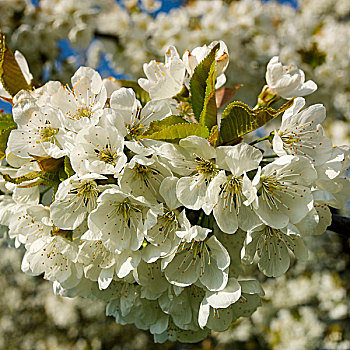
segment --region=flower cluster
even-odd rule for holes
[[[332,348],[348,349],[350,342],[349,331],[346,326],[349,322],[349,296],[346,292],[347,253],[342,249],[341,235],[329,231],[315,240],[312,236],[307,239],[310,254],[307,262],[298,261],[286,275],[278,279],[270,278],[262,283],[265,293],[263,300],[264,307],[260,307],[250,318],[242,318],[225,332],[216,332],[211,335],[217,349],[238,347],[244,344],[255,344],[257,348],[263,343],[274,349],[292,350],[299,348],[310,350],[317,348],[333,349]],[[179,344],[154,344],[152,337],[130,325],[122,326],[115,324],[113,319],[104,315],[104,302],[82,298],[66,298],[53,295],[51,285],[42,279],[24,275],[19,268],[24,249],[8,249],[6,242],[0,242],[0,313],[1,319],[0,343],[3,348],[26,346],[31,349],[42,348],[44,343],[47,348],[62,349],[71,348],[83,350],[87,347],[98,350],[122,344],[136,350],[162,350]],[[198,349],[198,344],[186,345],[187,349]]]
[[[107,315],[113,315],[120,324],[134,323],[139,329],[149,329],[156,342],[172,341],[196,342],[206,337],[210,330],[224,331],[238,318],[251,315],[260,304],[263,291],[259,283],[244,275],[241,265],[255,262],[266,276],[279,277],[289,269],[292,255],[304,261],[309,254],[303,240],[305,236],[322,234],[331,221],[329,206],[342,208],[350,191],[349,180],[343,177],[349,164],[349,150],[346,146],[334,148],[321,129],[326,110],[321,104],[305,107],[304,96],[316,90],[315,82],[305,80],[303,70],[285,68],[275,56],[267,66],[266,84],[253,110],[241,102],[232,102],[221,114],[215,91],[224,83],[229,59],[228,47],[221,41],[186,51],[181,58],[174,46],[166,50],[165,63],[153,61],[143,66],[146,77],[130,88],[104,80],[91,68],[81,66],[72,78],[70,86],[51,81],[36,90],[22,90],[13,96],[13,118],[15,125],[7,140],[6,164],[0,168],[3,177],[0,207],[0,223],[8,227],[8,234],[17,246],[24,245],[26,251],[22,263],[22,270],[29,275],[41,275],[53,282],[55,294],[73,297],[78,295],[107,302]],[[283,112],[281,127],[262,139],[247,143],[243,137]],[[273,149],[271,155],[255,145],[264,140],[269,140]],[[278,98],[290,99],[279,110],[267,107]]]

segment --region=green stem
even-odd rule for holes
[[[214,222],[215,220],[212,214],[209,216],[208,222],[209,228],[212,229],[213,229],[214,225]]]
[[[272,163],[271,161],[262,160],[260,163],[260,167],[261,165],[262,167]]]
[[[249,145],[253,145],[262,141],[268,140],[270,138],[271,134],[268,135],[262,138],[256,140],[249,143]]]
[[[275,158],[279,156],[277,155],[267,155],[262,158],[264,159]]]
[[[265,105],[260,105],[262,104],[258,103],[254,106],[253,110],[256,110],[262,107],[265,107]]]
[[[197,225],[201,226],[203,220],[204,214],[204,213],[205,212],[201,211],[199,216],[198,219]]]

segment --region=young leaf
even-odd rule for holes
[[[172,125],[178,124],[187,123],[181,116],[176,115],[172,115],[160,120],[158,120],[151,122],[147,130],[143,133],[142,137],[146,137],[162,130],[163,129],[168,127]]]
[[[217,109],[216,102],[215,81],[216,77],[215,70],[215,59],[212,63],[206,82],[206,88],[204,102],[202,111],[200,117],[200,123],[206,126],[210,129],[217,124]]]
[[[195,69],[190,81],[190,87],[192,107],[195,116],[198,122],[204,105],[205,96],[206,92],[206,84],[211,67],[213,62],[215,62],[215,56],[220,44],[219,43],[214,46],[210,52],[204,59],[201,63],[199,63]]]
[[[7,142],[10,132],[17,127],[16,123],[14,122],[11,114],[0,114],[0,160],[4,159],[5,157],[5,151],[7,147]]]
[[[141,103],[143,107],[147,102],[151,101],[150,100],[149,93],[139,86],[139,84],[135,81],[123,79],[119,79],[121,80],[118,80],[122,87],[131,88],[134,90],[136,97]]]
[[[29,90],[31,87],[27,82],[18,63],[17,62],[13,54],[6,44],[4,35],[0,34],[0,81],[5,89],[12,97],[16,95],[21,89]]]
[[[59,158],[53,158],[48,156],[44,157],[34,155],[30,154],[30,156],[34,158],[37,162],[41,170],[44,171],[50,172],[54,172],[59,168],[60,168],[64,160],[64,158],[63,157]]]
[[[181,124],[177,124],[169,126],[161,130],[150,135],[147,135],[146,138],[173,143],[178,143],[182,139],[187,137],[193,135],[205,138],[208,138],[209,134],[209,131],[207,127],[200,124],[188,123],[183,123]]]
[[[239,101],[236,101],[227,106],[222,115],[219,130],[218,140],[220,145],[233,143],[242,136],[261,127],[276,117],[290,107],[293,103],[295,99],[291,99],[278,110],[266,107],[255,110],[250,109],[247,105]]]

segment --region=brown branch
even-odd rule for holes
[[[103,33],[96,31],[95,30],[94,35],[95,37],[103,39],[108,39],[113,41],[118,45],[120,44],[120,40],[118,36],[116,35],[111,34]]]
[[[336,214],[332,213],[332,221],[331,225],[326,229],[332,231],[333,231],[342,235],[350,237],[350,218]]]

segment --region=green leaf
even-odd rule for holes
[[[7,142],[10,132],[17,127],[16,123],[14,122],[11,114],[0,114],[0,160],[4,159],[5,157],[5,153],[7,146]]]
[[[141,103],[143,107],[148,101],[149,103],[150,99],[148,92],[142,88],[140,86],[136,81],[129,80],[123,79],[118,80],[122,87],[131,88],[134,90],[136,97]]]
[[[233,143],[242,136],[259,128],[267,123],[289,108],[294,102],[293,98],[277,110],[266,107],[254,110],[250,109],[247,105],[239,101],[235,101],[227,106],[222,115],[219,131],[218,140],[220,145]]]
[[[209,131],[207,127],[200,124],[187,123],[178,124],[172,125],[150,135],[145,136],[150,139],[164,141],[172,143],[178,143],[182,139],[194,135],[205,138],[209,138]]]
[[[59,167],[57,175],[60,181],[62,182],[75,174],[75,172],[72,167],[68,156],[66,156],[62,158],[63,160],[63,167]]]
[[[6,44],[4,35],[0,34],[0,80],[4,88],[12,97],[16,95],[21,89],[28,90],[32,88],[27,82],[23,74],[21,69],[16,60],[13,54]]]
[[[69,157],[67,156],[65,156],[64,159],[64,170],[66,174],[68,177],[68,178],[74,175],[75,173],[75,172],[72,167],[70,161]]]
[[[185,119],[180,116],[176,115],[172,115],[160,120],[159,120],[151,122],[147,130],[143,133],[142,137],[147,137],[147,135],[151,135],[162,130],[163,129],[168,127],[172,125],[178,124],[187,123]]]
[[[199,63],[195,69],[190,81],[190,87],[192,107],[195,116],[198,122],[203,109],[205,99],[206,91],[206,85],[210,70],[213,62],[215,62],[215,56],[220,44],[219,43],[214,46],[210,52],[204,59],[201,63]]]
[[[204,102],[202,111],[200,117],[200,123],[206,126],[210,129],[217,124],[217,110],[216,99],[215,82],[216,78],[215,69],[215,59],[212,63],[206,82],[206,88]]]
[[[43,171],[33,171],[29,173],[28,174],[17,177],[12,177],[9,175],[4,173],[0,173],[3,177],[5,181],[13,183],[17,185],[22,188],[27,188],[37,186],[41,184],[44,184],[48,186],[48,187],[52,187],[57,188],[60,182],[58,177],[58,173],[49,172]],[[24,182],[35,180],[35,179],[39,179],[37,181],[33,182],[24,185],[20,185]]]
[[[60,171],[56,172],[46,172],[42,171],[40,174],[40,177],[45,185],[49,187],[53,187],[53,199],[54,201],[55,192],[56,194],[59,185],[61,181],[59,177]]]
[[[14,129],[15,128],[17,127],[16,123],[14,122],[12,114],[2,114],[1,112],[0,117],[0,131],[9,129],[10,128]]]
[[[208,139],[208,140],[213,147],[217,147],[218,145],[218,138],[219,132],[218,125],[215,125],[211,130],[210,135]]]

